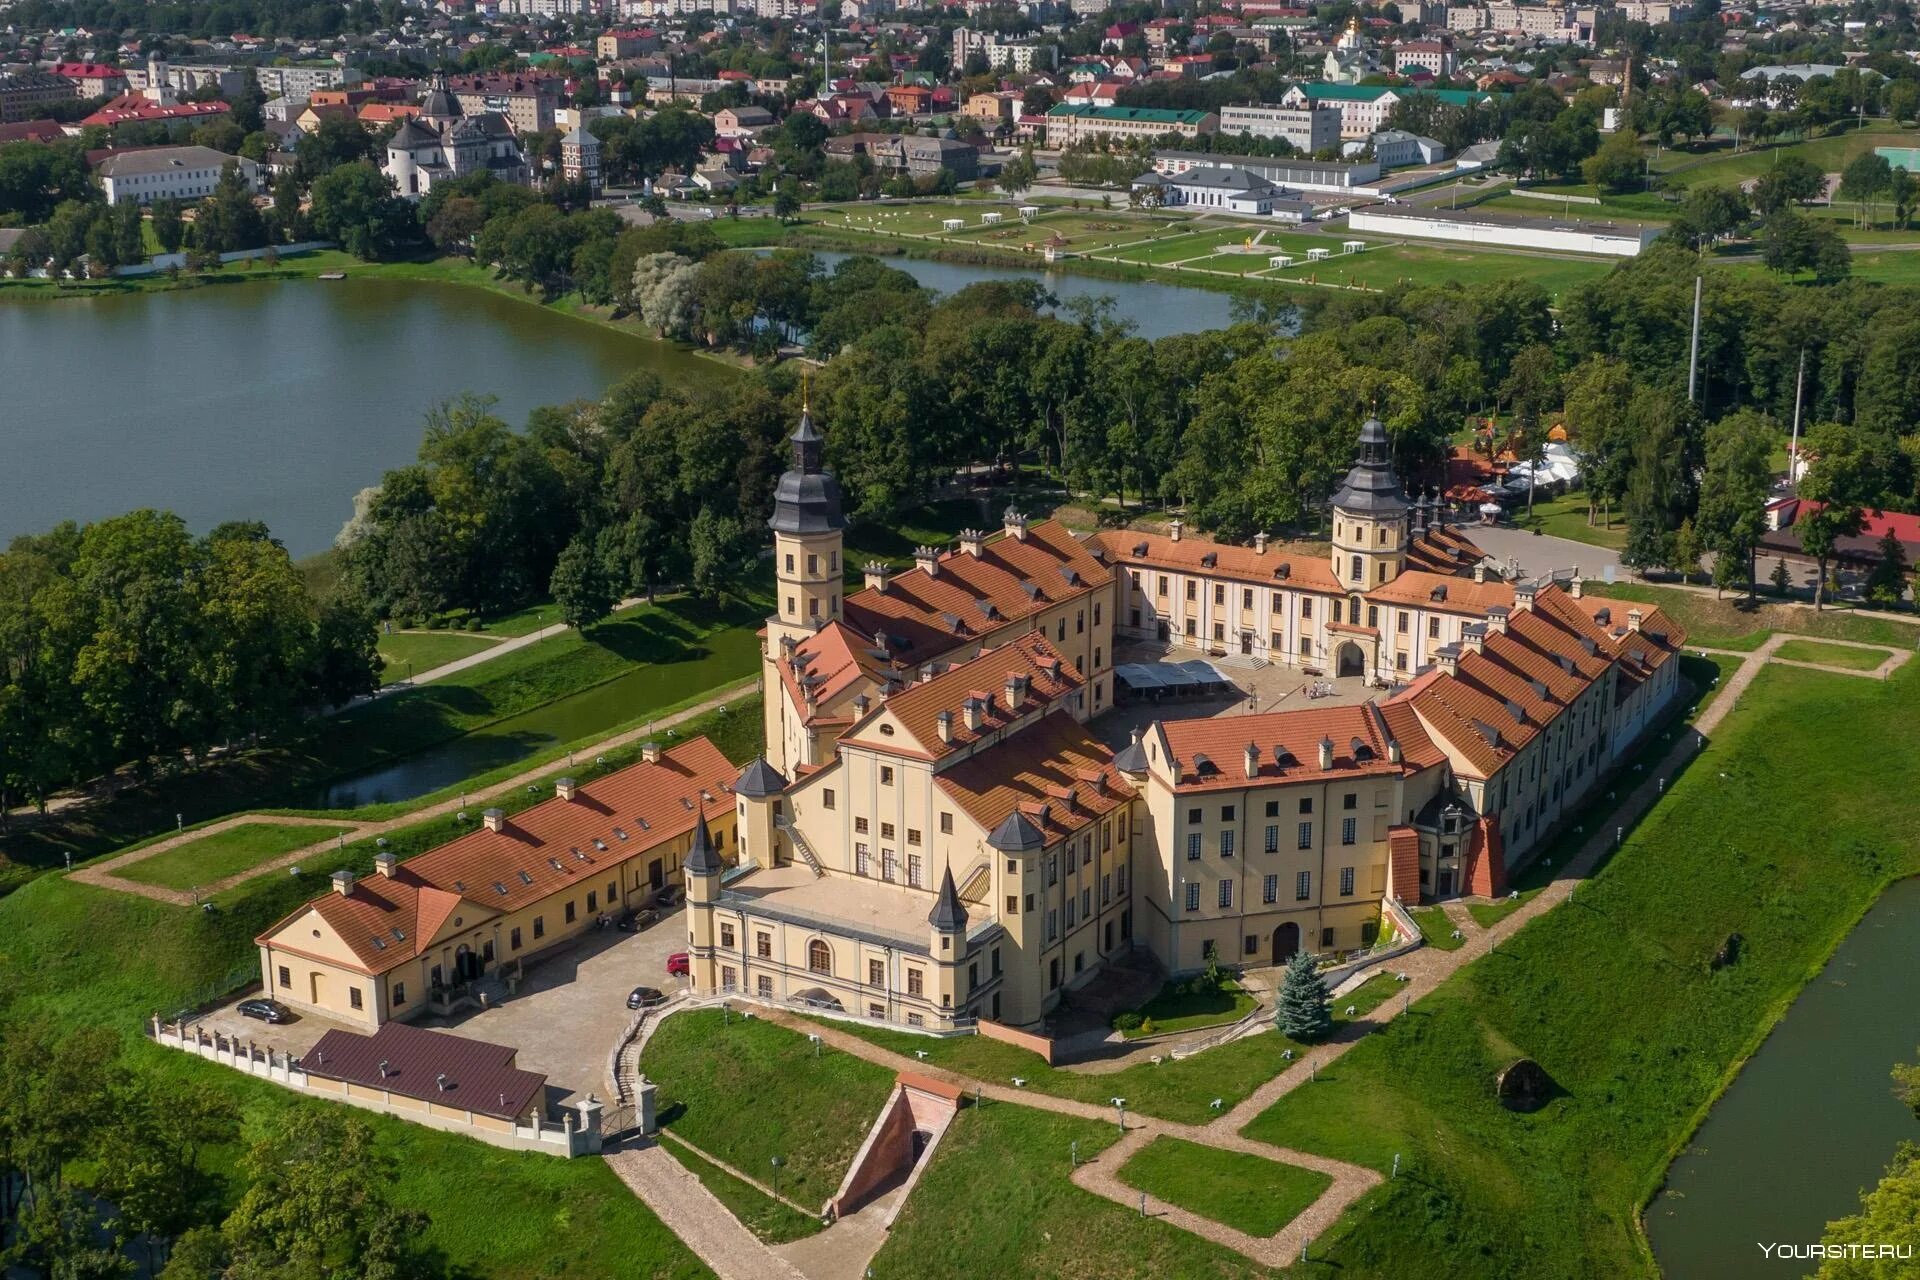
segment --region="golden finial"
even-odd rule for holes
[[[809,371],[802,371],[802,385],[803,413],[810,412],[809,393]]]

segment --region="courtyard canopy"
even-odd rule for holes
[[[1229,692],[1233,684],[1211,664],[1200,659],[1181,662],[1122,664],[1116,667],[1116,678],[1132,696],[1153,698],[1207,696]]]

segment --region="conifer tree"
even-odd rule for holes
[[[1311,953],[1298,952],[1289,960],[1278,997],[1275,1016],[1276,1026],[1285,1035],[1300,1042],[1314,1042],[1325,1038],[1333,1029],[1328,1007],[1330,994]]]

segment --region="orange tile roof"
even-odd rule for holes
[[[896,668],[875,650],[871,643],[841,621],[833,621],[795,646],[793,653],[777,663],[791,705],[806,712],[806,723],[820,723],[820,717],[808,708],[830,705],[850,688],[864,679],[884,688],[889,679],[900,679]]]
[[[1655,605],[1592,597],[1574,598],[1561,592],[1566,613],[1583,618],[1598,636],[1604,651],[1611,655],[1621,672],[1615,700],[1623,701],[1670,660],[1676,657],[1686,641],[1686,631]],[[1636,608],[1642,613],[1638,632],[1632,628],[1628,613]]]
[[[376,875],[357,880],[348,894],[331,892],[308,903],[257,937],[263,944],[311,908],[336,930],[369,973],[380,973],[416,956],[459,906],[471,907],[481,918],[518,909],[596,873],[602,873],[691,830],[704,794],[709,812],[730,806],[729,786],[738,771],[708,739],[699,736],[665,752],[657,762],[642,761],[577,788],[572,799],[551,798],[511,816],[499,832],[482,827],[399,864],[393,876]]]
[[[884,591],[870,588],[848,597],[843,604],[849,626],[869,639],[883,634],[894,658],[915,663],[931,660],[955,648],[974,643],[1061,602],[1110,584],[1111,572],[1057,520],[1044,520],[1029,526],[1024,540],[1000,534],[985,539],[979,557],[957,549],[943,552],[932,575],[919,567],[893,576]]]
[[[1407,766],[1388,760],[1389,731],[1372,703],[1339,707],[1279,711],[1258,715],[1160,721],[1155,727],[1180,770],[1176,788],[1180,793],[1349,777],[1399,775]],[[1254,780],[1246,776],[1244,753],[1250,743],[1257,748],[1259,762]],[[1333,741],[1332,769],[1319,768],[1319,746],[1324,738]]]
[[[1409,568],[1390,581],[1367,592],[1366,598],[1372,601],[1478,617],[1483,617],[1489,607],[1513,605],[1513,589],[1511,584],[1499,579],[1477,582],[1468,577]]]
[[[1112,752],[1070,715],[1059,713],[1047,716],[1008,739],[936,775],[935,784],[972,818],[990,832],[1017,809],[1042,829],[1050,843],[1113,811],[1133,795],[1132,788],[1112,766]]]
[[[1445,526],[1431,530],[1409,543],[1407,560],[1408,567],[1455,576],[1469,576],[1474,565],[1484,559],[1486,553],[1456,526]]]
[[[1169,536],[1129,530],[1106,530],[1094,536],[1108,552],[1108,562],[1118,569],[1137,565],[1196,573],[1250,583],[1331,594],[1342,592],[1324,548],[1294,543],[1269,543],[1265,551],[1186,536],[1177,541]],[[1284,565],[1286,577],[1278,576]],[[1204,563],[1211,555],[1213,563]]]
[[[939,759],[1003,728],[1010,723],[1081,689],[1085,681],[1076,666],[1062,657],[1042,633],[1030,632],[889,697],[883,705],[933,759]],[[1010,676],[1026,677],[1026,695],[1020,706],[1009,708],[1005,686]],[[967,728],[965,705],[976,698],[986,701],[979,730]],[[941,741],[937,719],[943,710],[952,713],[951,742]],[[863,741],[858,730],[842,741]],[[885,749],[889,745],[875,740],[866,743]]]
[[[1515,720],[1500,701],[1461,680],[1442,675],[1407,700],[1434,733],[1462,756],[1481,779],[1493,776],[1517,751],[1522,735],[1530,739],[1534,729]],[[1482,724],[1498,735],[1498,746],[1481,728]]]

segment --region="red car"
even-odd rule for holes
[[[666,971],[671,976],[690,976],[690,963],[689,954],[684,952],[670,954],[666,960]]]

